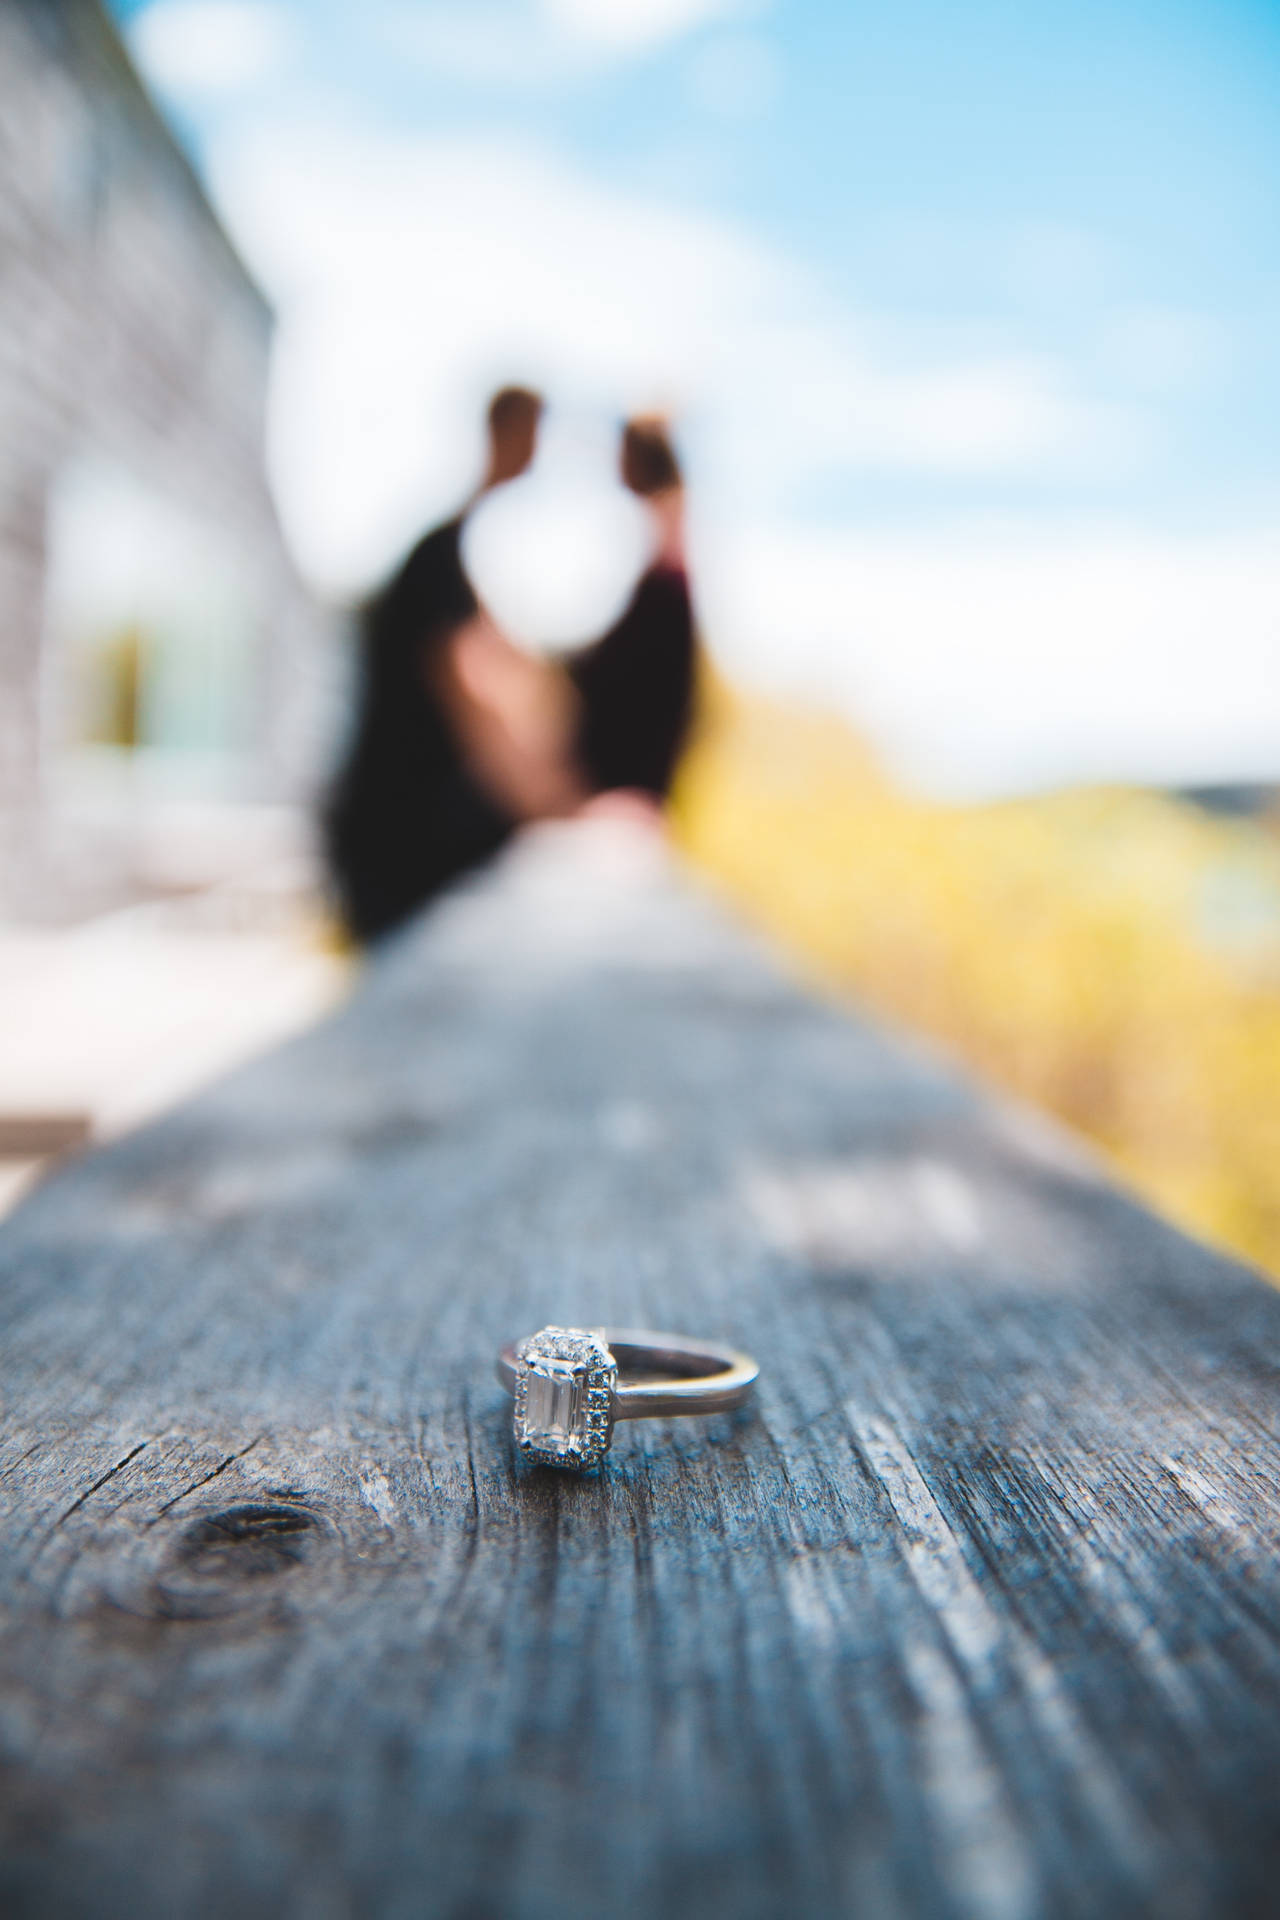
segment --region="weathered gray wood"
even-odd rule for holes
[[[1277,1415],[1280,1297],[1142,1213],[1040,1124],[991,1102],[917,1051],[809,998],[674,882],[611,883],[553,835],[438,913],[380,966],[341,1015],[150,1130],[73,1166],[27,1203],[0,1240],[5,1364],[0,1904],[7,1915],[150,1916],[725,1916],[1225,1916],[1276,1912],[1280,1882],[1280,1603]],[[586,1480],[515,1470],[491,1359],[501,1339],[549,1320],[637,1323],[731,1338],[765,1363],[754,1413],[619,1430],[610,1470]]]

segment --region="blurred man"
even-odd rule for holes
[[[639,416],[625,423],[620,450],[620,475],[624,485],[644,504],[651,524],[651,557],[623,613],[604,636],[569,659],[569,673],[580,701],[575,761],[590,793],[624,792],[647,796],[657,806],[666,800],[693,718],[697,649],[685,555],[683,479],[666,422],[658,416]]]
[[[512,832],[519,816],[488,787],[477,783],[457,736],[449,691],[455,677],[450,658],[454,637],[478,619],[478,604],[459,555],[466,514],[493,489],[523,474],[533,461],[543,402],[535,392],[511,386],[495,394],[488,408],[488,448],[483,480],[459,513],[420,539],[392,579],[365,608],[361,623],[360,683],[354,734],[325,813],[326,850],[341,912],[352,937],[364,945],[393,930],[453,879],[494,854]]]

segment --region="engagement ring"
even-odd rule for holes
[[[598,1466],[610,1448],[615,1421],[652,1416],[699,1415],[734,1409],[745,1400],[760,1373],[751,1358],[721,1344],[658,1333],[549,1326],[521,1341],[503,1347],[497,1363],[498,1380],[514,1398],[513,1437],[522,1455],[541,1464],[582,1471]],[[619,1384],[620,1372],[635,1377]]]

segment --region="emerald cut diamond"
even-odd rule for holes
[[[596,1467],[609,1449],[612,1434],[617,1367],[603,1336],[584,1330],[550,1326],[522,1341],[515,1352],[518,1364],[515,1387],[514,1432],[518,1448],[527,1457],[541,1464],[580,1470]]]

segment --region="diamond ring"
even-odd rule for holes
[[[760,1372],[751,1358],[720,1344],[657,1333],[550,1326],[502,1349],[497,1362],[498,1380],[514,1398],[513,1430],[517,1448],[526,1457],[541,1464],[581,1471],[598,1466],[609,1449],[616,1421],[644,1417],[711,1413],[735,1408],[746,1399]],[[619,1373],[642,1376],[619,1384]]]

